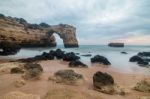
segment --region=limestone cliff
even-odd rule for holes
[[[72,26],[65,24],[53,25],[49,25],[45,23],[37,24],[31,24],[27,22],[27,21],[22,18],[19,18],[7,17],[1,14],[0,15],[0,46],[1,44],[3,42],[12,42],[18,44],[22,47],[35,47],[52,46],[56,46],[55,38],[53,35],[53,33],[57,33],[63,40],[65,48],[66,47],[78,47],[78,42],[76,38],[76,28]],[[2,48],[2,46],[1,45],[0,48]]]

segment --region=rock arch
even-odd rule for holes
[[[50,37],[55,33],[59,35],[59,36],[63,41],[65,47],[78,47],[78,42],[76,36],[75,32],[76,34],[76,28],[72,26],[65,24],[60,24],[58,25],[50,26],[47,31],[48,38],[49,37]]]
[[[25,20],[23,18],[9,17],[0,14],[0,54],[13,54],[17,52],[18,50],[19,49],[23,47],[48,47],[46,46],[54,47],[56,46],[56,42],[55,38],[53,34],[56,33],[58,34],[63,41],[64,45],[64,47],[78,47],[78,42],[76,36],[76,28],[70,25],[65,24],[53,25],[49,25],[45,23],[37,24],[33,24],[29,23]],[[15,47],[13,46],[18,45]],[[1,50],[2,48],[2,52]]]

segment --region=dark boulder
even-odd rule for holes
[[[94,63],[98,63],[106,65],[111,65],[111,64],[108,60],[108,59],[103,56],[98,55],[94,56],[92,59],[91,57],[91,62]]]
[[[137,62],[138,65],[144,67],[149,67],[149,64],[150,60],[148,56],[147,58],[148,54],[149,53],[144,53],[146,52],[142,53],[138,53],[138,55],[136,55],[132,57],[131,57],[129,61],[132,62]]]
[[[114,80],[112,76],[106,73],[104,73],[99,71],[97,72],[93,75],[93,84],[95,88],[101,88],[102,86],[113,85],[114,85]]]
[[[50,50],[49,53],[50,54],[54,56],[55,56],[55,51],[54,50]]]
[[[57,59],[62,59],[64,56],[64,51],[60,50],[62,49],[58,49],[54,52],[56,53],[54,54]]]
[[[54,56],[50,53],[43,52],[43,54],[42,55],[38,55],[34,57],[34,60],[53,60],[54,58]]]
[[[131,57],[129,61],[132,62],[140,62],[141,61],[142,63],[143,59],[139,56],[135,55],[136,56]]]
[[[42,55],[40,55],[40,56],[42,60],[47,60],[49,58],[49,54],[45,52],[44,51]]]
[[[139,51],[138,56],[146,57],[150,57],[150,52],[140,52]]]
[[[3,51],[0,52],[0,55],[14,55],[15,54],[21,49],[20,45],[17,44],[12,42],[0,42],[0,46]]]
[[[143,60],[141,61],[136,62],[141,66],[144,67],[142,66],[147,67],[149,64],[150,63]]]
[[[44,53],[40,56],[43,57],[43,60],[50,60],[54,59],[54,56],[53,55],[49,53],[43,52]]]
[[[15,68],[12,68],[10,72],[13,74],[14,73],[24,73],[24,70],[18,67],[13,67]]]
[[[69,63],[69,67],[89,67],[87,65],[78,60],[74,60],[76,61],[72,61]]]
[[[76,56],[74,52],[72,52],[64,54],[63,60],[66,61],[72,61],[79,60],[81,58],[78,56]]]

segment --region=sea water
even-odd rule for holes
[[[21,49],[16,55],[4,56],[0,56],[0,58],[15,58],[13,59],[23,58],[34,57],[34,56],[42,54],[44,52],[49,52],[50,50],[54,50],[58,48],[59,48],[67,52],[72,52],[79,53],[80,58],[81,56],[81,61],[90,66],[91,64],[90,59],[95,55],[101,55],[106,57],[111,63],[111,67],[122,72],[128,72],[126,73],[135,72],[141,72],[143,71],[147,73],[145,74],[150,74],[150,68],[141,67],[134,63],[129,62],[130,57],[137,54],[138,52],[149,51],[150,53],[150,46],[134,46],[116,47],[109,47],[105,45],[80,45],[79,48],[64,48],[64,46],[62,45],[58,45],[57,47],[45,48],[29,48]],[[86,55],[84,54],[89,54],[93,55],[90,57],[86,57],[81,55]],[[120,52],[126,52],[129,54],[123,54]]]

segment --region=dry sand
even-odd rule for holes
[[[136,91],[132,89],[135,85],[138,82],[144,79],[150,79],[150,77],[149,75],[145,75],[141,73],[131,74],[126,73],[122,73],[111,68],[112,67],[107,67],[109,68],[99,65],[100,66],[94,65],[88,68],[69,68],[67,62],[65,62],[58,60],[51,60],[49,61],[42,61],[38,63],[43,67],[44,71],[42,75],[40,80],[28,81],[26,81],[24,85],[19,87],[17,87],[15,86],[15,82],[19,80],[22,80],[21,74],[11,74],[7,72],[8,73],[0,73],[0,97],[7,93],[14,91],[18,91],[23,92],[29,94],[33,94],[38,95],[42,98],[40,99],[137,99],[142,96],[150,96],[150,93],[145,93]],[[106,72],[110,74],[111,74],[117,84],[125,89],[128,93],[128,94],[124,96],[118,95],[110,95],[106,94],[93,90],[93,79],[92,81],[93,74],[97,72],[98,71]],[[62,69],[72,69],[76,72],[83,75],[85,80],[86,81],[82,84],[77,86],[70,85],[67,85],[48,80],[49,76],[53,76],[53,74],[57,71]],[[7,63],[8,66],[9,64],[11,68],[11,66],[12,65]],[[2,67],[1,65],[0,68]]]

